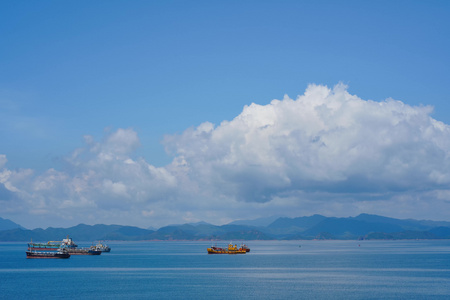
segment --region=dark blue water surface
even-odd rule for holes
[[[207,255],[206,250],[211,242],[110,242],[113,251],[97,256],[72,256],[68,259],[25,259],[26,243],[0,243],[0,299],[60,298],[97,299],[103,298],[138,299],[230,299],[244,298],[253,299],[450,299],[450,240],[445,240],[431,241],[256,241],[248,242],[252,252],[244,255]],[[218,243],[220,247],[227,243]]]

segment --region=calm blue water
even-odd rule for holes
[[[244,255],[207,255],[206,250],[211,242],[110,242],[113,251],[97,256],[72,256],[68,259],[25,259],[26,243],[0,243],[0,299],[59,298],[75,297],[79,299],[117,298],[126,299],[235,299],[241,297],[250,299],[450,299],[450,240],[433,241],[256,241],[248,242],[252,252]],[[225,246],[226,242],[217,244]]]

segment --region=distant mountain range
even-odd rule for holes
[[[53,228],[28,230],[11,221],[0,218],[0,241],[37,241],[60,240],[68,235],[77,241],[114,240],[215,240],[306,240],[317,239],[345,239],[349,240],[366,239],[450,239],[450,222],[403,219],[397,219],[374,215],[362,214],[355,217],[342,218],[328,217],[317,215],[293,218],[281,217],[273,219],[269,218],[254,220],[244,220],[236,221],[226,225],[218,226],[202,222],[191,224],[173,225],[162,227],[157,230],[137,228],[132,226],[112,225],[89,225],[81,224],[68,228]]]
[[[4,219],[0,217],[0,231],[5,230],[15,229],[19,228],[22,229],[26,229],[24,228],[18,224],[17,224],[10,220],[6,219]]]

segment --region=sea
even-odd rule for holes
[[[248,254],[230,255],[207,254],[207,248],[214,244],[225,247],[229,242],[182,241],[108,242],[112,250],[99,256],[72,256],[68,259],[27,259],[25,254],[27,243],[0,243],[0,299],[450,299],[450,240],[366,241],[328,241],[245,241],[251,250]],[[90,246],[92,242],[83,243],[76,241],[80,246]],[[242,241],[233,241],[239,245]]]

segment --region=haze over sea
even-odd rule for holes
[[[448,299],[450,295],[450,240],[420,240],[412,241],[250,241],[251,252],[244,255],[207,255],[206,250],[211,242],[111,242],[112,251],[98,256],[72,256],[68,259],[25,259],[26,243],[0,243],[0,274],[3,299],[55,298],[102,299],[106,298],[137,299],[288,299]]]

